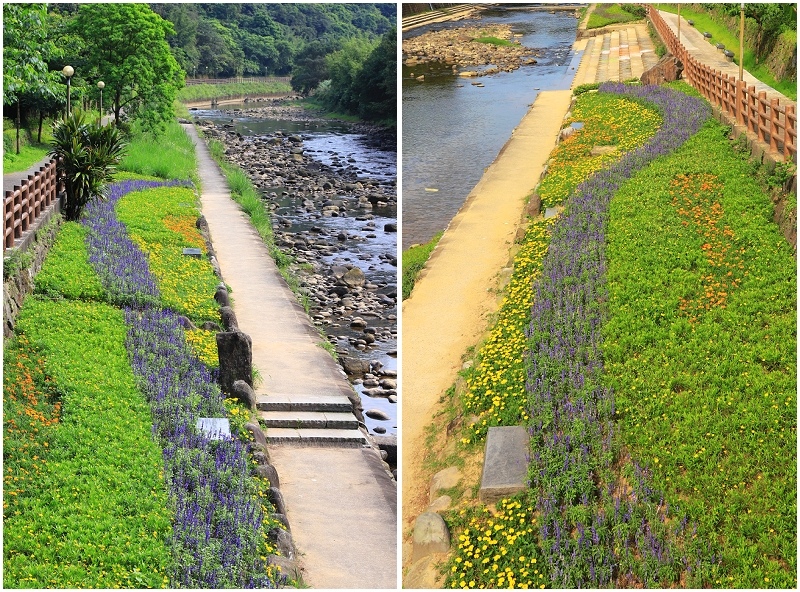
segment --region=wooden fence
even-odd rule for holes
[[[271,77],[245,77],[223,78],[210,78],[206,79],[200,78],[187,78],[184,85],[189,86],[201,84],[209,84],[213,85],[235,83],[248,83],[252,82],[259,83],[267,83],[278,82],[291,83],[291,76],[285,76],[283,77],[277,76]]]
[[[754,86],[747,87],[745,82],[736,77],[712,69],[697,61],[684,47],[654,7],[648,5],[648,16],[670,52],[682,62],[684,68],[682,76],[708,100],[756,135],[759,141],[768,145],[773,153],[782,154],[785,160],[797,161],[797,118],[795,105],[781,105],[778,99],[767,100],[765,91],[757,92]]]
[[[64,190],[63,183],[58,180],[56,168],[56,160],[51,160],[34,174],[23,180],[19,186],[15,186],[13,190],[5,192],[4,203],[4,252],[8,249],[13,248],[16,239],[20,239],[26,231],[33,228],[36,221],[56,200],[59,194]]]

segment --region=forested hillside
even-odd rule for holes
[[[344,40],[355,38],[373,40],[387,32],[395,24],[396,4],[248,4],[224,3],[182,4],[151,4],[153,10],[175,26],[175,33],[168,41],[178,62],[190,77],[220,77],[291,74],[295,58],[312,40],[334,49],[340,48]]]

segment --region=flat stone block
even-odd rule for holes
[[[528,488],[528,452],[529,436],[525,427],[519,426],[489,428],[486,442],[484,464],[479,495],[479,499],[486,504],[493,504],[502,498],[512,495]]]
[[[182,253],[184,255],[199,258],[202,256],[202,250],[199,248],[183,248]]]

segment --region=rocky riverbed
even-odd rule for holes
[[[491,37],[510,41],[514,35],[511,26],[497,24],[484,27],[465,27],[427,32],[418,36],[403,40],[403,66],[413,66],[421,63],[435,61],[452,65],[454,73],[461,68],[492,65],[494,67],[478,70],[463,70],[458,73],[463,76],[481,76],[504,71],[509,72],[517,69],[522,65],[536,64],[535,51],[516,43],[512,45],[499,45],[475,41],[477,38]]]
[[[304,110],[275,102],[271,104],[232,110],[233,120],[228,123],[199,120],[198,125],[206,137],[220,141],[225,147],[226,158],[244,169],[271,209],[275,244],[294,259],[293,271],[300,280],[300,290],[308,299],[312,318],[334,346],[341,364],[360,394],[374,400],[362,402],[372,433],[387,433],[387,423],[396,418],[397,372],[388,361],[396,358],[397,326],[397,280],[396,165],[392,163],[388,174],[366,174],[353,156],[326,149],[326,144],[310,131],[323,123]],[[246,135],[237,130],[234,121],[244,118],[268,118],[307,123],[309,132],[273,132],[261,135]],[[365,135],[371,143],[380,147],[395,146],[391,134],[370,126],[352,126],[353,133]]]

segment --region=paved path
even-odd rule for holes
[[[491,289],[496,286],[498,273],[507,263],[510,249],[525,206],[525,200],[537,183],[544,165],[552,150],[563,119],[570,105],[571,90],[541,92],[496,159],[470,194],[442,237],[417,282],[410,298],[403,302],[402,317],[403,366],[402,451],[403,530],[407,532],[416,516],[428,505],[428,483],[422,481],[421,459],[424,454],[424,427],[430,422],[440,396],[452,385],[461,366],[461,356],[488,328],[489,317],[497,308],[496,296]]]
[[[4,196],[6,191],[13,191],[15,185],[20,185],[22,180],[27,179],[28,176],[36,173],[39,169],[47,164],[52,159],[48,156],[33,165],[24,171],[5,174],[3,176],[4,187],[3,194]]]
[[[292,533],[308,585],[318,588],[395,588],[397,584],[397,492],[395,483],[383,468],[378,453],[370,448],[312,447],[285,444],[270,447],[271,459],[278,472]],[[259,405],[273,397],[281,400],[318,396],[331,400],[346,401],[351,388],[342,372],[328,353],[319,346],[321,338],[281,277],[264,244],[236,203],[232,201],[225,179],[192,125],[184,125],[196,145],[202,188],[201,203],[225,282],[232,288],[233,305],[241,330],[250,335],[253,343],[253,362],[264,380],[258,389]]]
[[[721,51],[716,48],[714,42],[703,37],[702,32],[691,25],[681,16],[680,35],[680,41],[693,57],[705,65],[711,68],[738,78],[739,72],[739,66],[727,60]],[[743,77],[748,87],[755,86],[758,92],[765,91],[768,99],[779,98],[782,105],[789,104],[795,105],[797,104],[766,84],[758,80],[744,69]],[[657,11],[673,32],[677,35],[678,15],[663,11]]]

